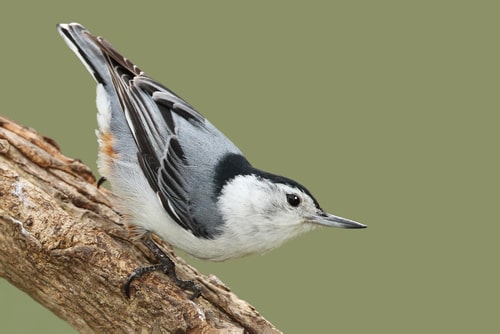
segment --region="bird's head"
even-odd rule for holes
[[[222,190],[218,203],[220,211],[228,229],[232,230],[235,238],[247,242],[250,238],[265,245],[274,245],[270,248],[277,247],[285,241],[297,235],[310,230],[318,226],[325,226],[345,228],[365,228],[365,225],[351,220],[330,214],[324,211],[313,196],[305,187],[294,181],[283,177],[259,171],[254,173],[243,175],[237,175],[226,183]]]

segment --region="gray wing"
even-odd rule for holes
[[[111,80],[128,125],[132,133],[138,148],[138,161],[151,187],[156,193],[164,208],[175,222],[198,237],[213,238],[219,232],[218,227],[222,222],[220,216],[214,207],[215,190],[210,181],[213,177],[211,170],[217,162],[228,152],[239,153],[238,148],[186,102],[167,88],[147,76],[136,66],[116,52],[109,43],[100,37],[89,35],[101,50],[107,63]],[[203,218],[203,224],[198,223]],[[102,82],[106,85],[111,83]]]
[[[185,146],[180,143],[179,135],[181,131],[195,133],[199,131],[206,134],[208,129],[204,118],[176,95],[145,76],[141,75],[131,80],[127,91],[122,91],[120,101],[124,101],[124,109],[127,116],[127,121],[132,131],[138,147],[138,160],[145,175],[151,187],[156,193],[164,208],[175,222],[199,237],[209,238],[213,233],[203,224],[199,224],[196,218],[197,203],[193,202],[192,192],[196,183],[209,183],[209,177],[201,178],[192,173],[190,162],[186,155]],[[199,140],[195,135],[187,138],[195,142]]]

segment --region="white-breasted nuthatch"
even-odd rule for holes
[[[324,212],[314,197],[305,187],[293,180],[254,168],[234,144],[190,105],[170,90],[143,73],[139,68],[122,56],[103,38],[93,36],[80,23],[58,24],[58,30],[68,45],[80,59],[97,82],[98,134],[99,147],[98,164],[99,171],[110,183],[113,191],[120,200],[120,211],[128,217],[131,224],[146,232],[153,232],[162,239],[198,258],[217,261],[268,251],[279,246],[289,239],[320,226],[348,228],[365,228],[363,224]],[[199,292],[192,282],[178,280],[171,262],[148,236],[146,244],[160,260],[160,265],[141,268],[132,274],[126,286],[127,295],[130,281],[146,272],[162,268],[182,287]]]

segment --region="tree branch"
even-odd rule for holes
[[[20,126],[0,116],[0,275],[83,333],[97,332],[214,333],[280,333],[250,305],[236,296],[214,276],[204,276],[172,253],[172,249],[160,240],[156,240],[176,264],[179,277],[194,280],[202,287],[202,295],[193,302],[188,299],[189,294],[179,289],[166,276],[157,273],[148,275],[133,284],[132,297],[127,299],[122,290],[124,282],[134,269],[151,261],[150,256],[143,246],[130,240],[120,216],[113,208],[113,195],[104,188],[97,188],[95,179],[89,168],[79,161],[63,156],[53,140],[39,135],[34,130]]]

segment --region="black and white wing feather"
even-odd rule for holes
[[[73,52],[77,55],[97,82],[97,92],[99,157],[98,162],[99,172],[109,180],[113,189],[120,198],[121,209],[132,224],[158,234],[161,238],[199,258],[222,260],[270,250],[290,238],[311,228],[311,223],[345,227],[365,227],[351,221],[325,213],[309,191],[295,181],[254,168],[232,142],[192,107],[169,89],[147,76],[136,66],[117,52],[103,38],[93,36],[79,23],[57,25],[59,32]],[[299,197],[295,192],[299,193],[305,204],[294,210],[284,200],[290,196]],[[169,47],[168,39],[162,39],[162,46]],[[176,52],[175,46],[169,51]]]
[[[227,153],[240,153],[236,146],[187,103],[170,90],[146,75],[136,66],[121,55],[103,38],[93,36],[81,26],[72,24],[64,27],[61,31],[69,41],[77,47],[76,52],[99,83],[103,85],[108,95],[117,100],[129,128],[137,147],[137,160],[147,180],[170,217],[179,225],[199,237],[212,238],[219,233],[218,227],[222,222],[217,212],[214,213],[214,205],[219,187],[213,185],[213,168]],[[203,150],[211,152],[210,156],[204,155]],[[69,28],[74,30],[68,34]],[[198,223],[203,218],[203,224]]]

